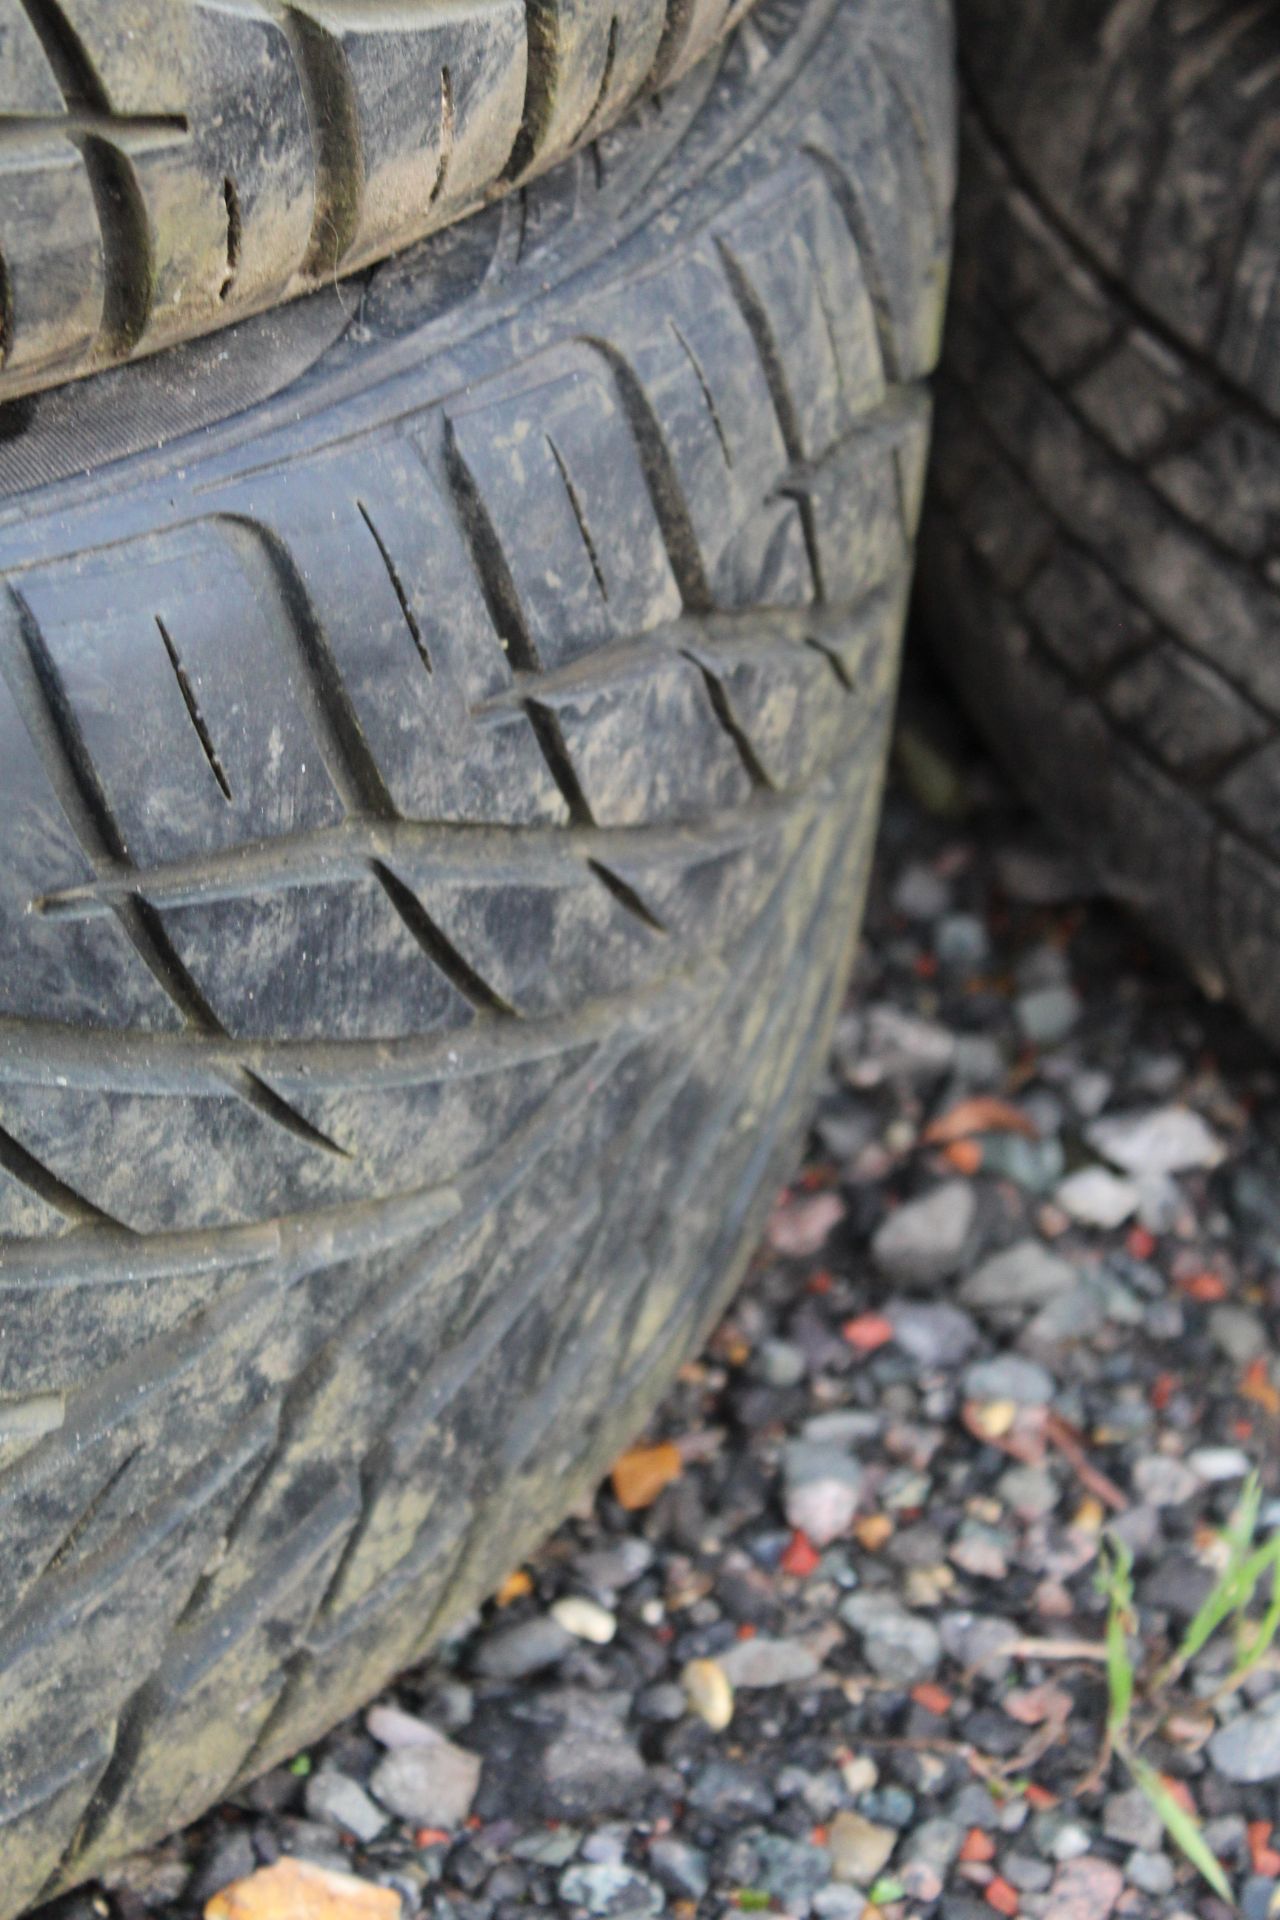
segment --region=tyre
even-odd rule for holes
[[[1015,33],[994,0],[966,0],[959,13],[966,72],[962,213],[921,591],[925,622],[978,723],[1043,808],[1091,856],[1101,879],[1182,954],[1210,993],[1230,992],[1268,1036],[1280,1040],[1280,667],[1275,644],[1280,622],[1280,164],[1275,137],[1280,89],[1280,24],[1272,10],[1247,6],[1100,8],[1083,0],[1030,10]]]
[[[946,267],[952,162],[949,24],[941,0],[767,0],[714,61],[553,174],[366,276],[186,347],[37,397],[0,444],[0,1849],[5,1915],[78,1880],[299,1747],[419,1655],[596,1481],[724,1302],[797,1140],[850,953],[870,848],[916,516]]]
[[[744,13],[751,0],[467,0],[442,8],[421,0],[373,9],[345,0],[303,0],[287,6],[209,4],[207,0],[0,0],[6,137],[0,182],[0,400],[203,333],[367,266],[541,171],[611,125],[634,100],[682,77]]]

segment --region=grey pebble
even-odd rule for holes
[[[662,1913],[666,1903],[660,1888],[630,1867],[613,1863],[586,1863],[569,1866],[560,1876],[558,1888],[561,1899],[571,1906],[583,1907],[592,1915],[608,1916],[610,1920],[637,1920]]]
[[[1038,1308],[1075,1285],[1078,1277],[1075,1267],[1036,1240],[1027,1238],[990,1257],[960,1282],[958,1296],[963,1305],[982,1310]]]
[[[475,1661],[476,1669],[486,1677],[507,1680],[521,1679],[558,1663],[578,1644],[575,1637],[550,1616],[538,1616],[488,1634],[481,1643]]]
[[[1125,1875],[1131,1884],[1150,1895],[1159,1897],[1171,1892],[1175,1883],[1175,1871],[1173,1863],[1165,1853],[1146,1850],[1134,1850],[1125,1862]]]
[[[1046,1406],[1055,1396],[1055,1384],[1049,1372],[1037,1362],[1016,1354],[1005,1353],[970,1365],[963,1377],[963,1390],[968,1399],[981,1402],[1011,1401],[1020,1406]]]
[[[439,1736],[434,1742],[392,1750],[380,1760],[370,1779],[370,1789],[380,1803],[399,1818],[420,1826],[438,1827],[450,1830],[461,1826],[469,1814],[478,1789],[482,1763],[480,1757]]]
[[[669,1893],[696,1900],[705,1894],[710,1884],[710,1869],[706,1854],[700,1849],[674,1836],[665,1836],[654,1839],[649,1848],[648,1861],[654,1876]]]
[[[888,1213],[871,1240],[871,1256],[879,1272],[893,1284],[915,1288],[929,1286],[950,1276],[960,1265],[974,1224],[977,1203],[971,1182],[952,1179]]]
[[[812,1678],[819,1670],[819,1662],[812,1652],[799,1641],[759,1635],[738,1641],[719,1656],[719,1665],[735,1689],[748,1690],[802,1683]]]
[[[864,1656],[873,1673],[908,1686],[933,1672],[942,1656],[942,1646],[938,1631],[926,1618],[907,1612],[894,1599],[878,1594],[855,1593],[840,1604],[840,1618],[861,1636]]]
[[[1209,1755],[1215,1768],[1230,1780],[1241,1783],[1256,1783],[1280,1778],[1280,1691],[1276,1691],[1256,1708],[1230,1721],[1215,1732],[1208,1744]]]
[[[1023,1039],[1035,1047],[1054,1046],[1066,1038],[1078,1023],[1081,1007],[1079,996],[1069,984],[1045,985],[1019,995],[1014,1004],[1014,1016]]]
[[[947,1302],[929,1303],[895,1299],[886,1306],[886,1316],[892,1327],[896,1344],[924,1369],[955,1367],[965,1359],[977,1341],[977,1329],[971,1316]]]
[[[1207,1330],[1215,1345],[1233,1363],[1242,1366],[1268,1351],[1269,1343],[1266,1327],[1260,1315],[1247,1306],[1227,1302],[1213,1306],[1207,1317]]]
[[[387,1816],[357,1782],[338,1772],[321,1768],[307,1778],[304,1798],[307,1814],[312,1819],[350,1834],[365,1845],[371,1842],[386,1828]]]

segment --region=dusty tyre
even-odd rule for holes
[[[373,8],[346,0],[294,0],[288,5],[219,5],[217,0],[0,0],[5,142],[0,162],[0,400],[197,335],[363,268],[540,172],[609,127],[633,101],[681,78],[740,19],[753,0],[463,0],[445,7],[423,0]]]
[[[951,190],[949,28],[941,0],[767,0],[720,57],[581,158],[367,278],[193,345],[38,398],[0,445],[0,1897],[6,1915],[177,1823],[325,1727],[433,1641],[599,1476],[732,1285],[796,1139],[849,954],[869,851],[926,445],[926,379],[940,328]]]
[[[922,575],[922,605],[940,656],[966,693],[972,713],[1036,799],[1093,859],[1102,879],[1187,959],[1209,991],[1229,990],[1265,1032],[1280,1040],[1280,654],[1280,300],[1280,161],[1275,138],[1280,87],[1280,25],[1273,10],[1245,6],[1102,8],[1081,1],[1028,11],[1018,32],[992,0],[966,0],[959,10],[965,85],[962,212]]]

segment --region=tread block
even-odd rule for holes
[[[151,865],[215,848],[334,824],[344,812],[271,632],[266,610],[214,523],[206,523],[34,570],[23,577],[19,592],[38,630],[38,649],[53,679],[67,727],[91,761],[105,811],[123,853],[137,864]],[[115,692],[122,678],[131,686],[131,706],[123,713]]]
[[[716,234],[749,317],[754,313],[767,340],[776,382],[783,388],[797,456],[813,461],[845,435],[855,421],[884,399],[885,377],[872,302],[858,254],[849,247],[847,231],[827,180],[811,163],[797,163],[779,174],[770,202],[752,206],[749,218],[721,223]]]
[[[96,1821],[83,1859],[86,1874],[120,1855],[134,1831],[174,1831],[223,1795],[252,1750],[287,1682],[280,1650],[302,1640],[359,1513],[358,1489],[349,1483],[316,1504],[239,1594],[216,1610],[203,1608],[175,1634],[158,1671],[131,1708],[125,1740],[138,1758],[112,1792],[105,1816]],[[157,1724],[174,1733],[172,1748],[148,1742],[147,1736]]]
[[[697,248],[634,281],[624,297],[614,296],[593,308],[592,331],[624,365],[644,415],[641,433],[656,433],[670,471],[680,474],[679,512],[695,548],[690,562],[700,570],[714,604],[725,587],[732,593],[733,566],[725,552],[784,475],[789,459],[763,362],[721,256]]]
[[[41,1164],[111,1218],[139,1232],[250,1222],[299,1208],[309,1201],[360,1197],[367,1189],[367,1175],[343,1156],[293,1132],[216,1083],[178,1099],[163,1091],[143,1092],[103,1087],[24,1085],[15,1081],[0,1086],[0,1124]],[[154,1179],[138,1183],[133,1170],[148,1161],[154,1169]]]
[[[384,1037],[466,1026],[474,1017],[474,1008],[410,931],[377,878],[344,876],[333,881],[244,890],[234,897],[156,906],[157,916],[181,961],[225,1030],[238,1037],[310,1039]]]
[[[369,1171],[371,1184],[403,1183],[407,1175],[416,1185],[433,1186],[454,1180],[488,1151],[498,1151],[582,1064],[593,1048],[590,1039],[568,1039],[514,1063],[423,1072],[401,1085],[389,1074],[366,1086],[352,1084],[352,1076],[288,1071],[287,1067],[264,1067],[262,1078],[300,1115]]]
[[[892,419],[850,438],[817,467],[804,470],[787,484],[807,506],[814,535],[822,598],[831,605],[857,603],[908,565],[908,536],[895,452],[911,423]]]
[[[753,783],[731,735],[717,718],[700,671],[688,661],[668,657],[618,668],[609,676],[598,675],[588,688],[541,693],[533,704],[550,718],[593,821],[602,827],[681,822],[746,801]]]
[[[323,36],[324,47],[311,57],[325,78],[339,140],[351,147],[346,162],[350,175],[334,191],[331,217],[339,242],[335,259],[332,239],[327,264],[351,267],[395,249],[423,232],[423,210],[463,208],[502,172],[520,129],[526,89],[527,36],[524,0],[492,0],[444,11],[433,8],[371,10],[360,0],[304,0],[292,8],[305,46]],[[325,236],[317,232],[318,257],[324,260]]]
[[[561,870],[540,873],[534,863],[481,877],[416,874],[410,861],[398,860],[395,869],[475,973],[517,1013],[542,1017],[567,1011],[601,996],[625,992],[652,975],[663,944],[661,934],[612,896],[590,869],[567,861]]]
[[[0,1869],[7,1895],[18,1912],[36,1900],[72,1842],[84,1812],[110,1760],[113,1728],[107,1725],[84,1733],[51,1767],[0,1800]]]
[[[1266,741],[1269,731],[1264,718],[1213,669],[1170,642],[1162,642],[1109,679],[1103,691],[1104,706],[1118,722],[1133,729],[1162,763],[1173,772],[1195,780],[1211,778],[1225,762]]]
[[[462,472],[472,526],[480,517],[497,543],[514,598],[512,614],[538,663],[551,669],[613,640],[636,637],[677,616],[681,600],[631,432],[616,390],[593,355],[556,355],[512,379],[483,388],[472,402],[451,406],[448,415],[449,454]]]
[[[103,316],[107,282],[96,203],[82,152],[70,141],[53,140],[33,149],[9,149],[0,160],[0,247],[9,320],[3,366],[14,371],[70,363],[96,340]]]
[[[178,1010],[151,973],[116,920],[107,915],[89,918],[53,917],[34,907],[45,895],[86,885],[95,873],[60,802],[6,680],[0,674],[0,765],[3,769],[5,829],[4,858],[0,862],[0,1014],[100,1026],[174,1029],[182,1023]],[[0,619],[10,631],[5,637],[21,649],[12,601],[0,601]],[[50,748],[60,763],[61,750]]]
[[[85,1563],[67,1579],[50,1581],[35,1612],[11,1616],[0,1639],[0,1659],[11,1701],[0,1742],[0,1763],[7,1778],[38,1776],[52,1719],[62,1728],[66,1747],[112,1722],[135,1687],[153,1671],[173,1625],[260,1463],[274,1427],[261,1417],[227,1436],[225,1448],[178,1481],[158,1512],[143,1517],[98,1559]],[[49,1661],[50,1643],[59,1645],[59,1659]]]
[[[452,514],[412,443],[383,443],[373,456],[361,448],[319,458],[310,465],[305,486],[286,481],[245,491],[243,510],[290,554],[357,735],[366,744],[377,784],[395,810],[406,819],[524,824],[564,822],[569,813],[523,710],[513,706],[477,714],[475,707],[512,688],[513,671]]]

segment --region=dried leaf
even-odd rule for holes
[[[943,1145],[984,1133],[1015,1133],[1034,1140],[1039,1137],[1037,1128],[1027,1115],[1010,1103],[992,1095],[976,1095],[961,1100],[924,1129],[921,1138],[926,1145]]]

